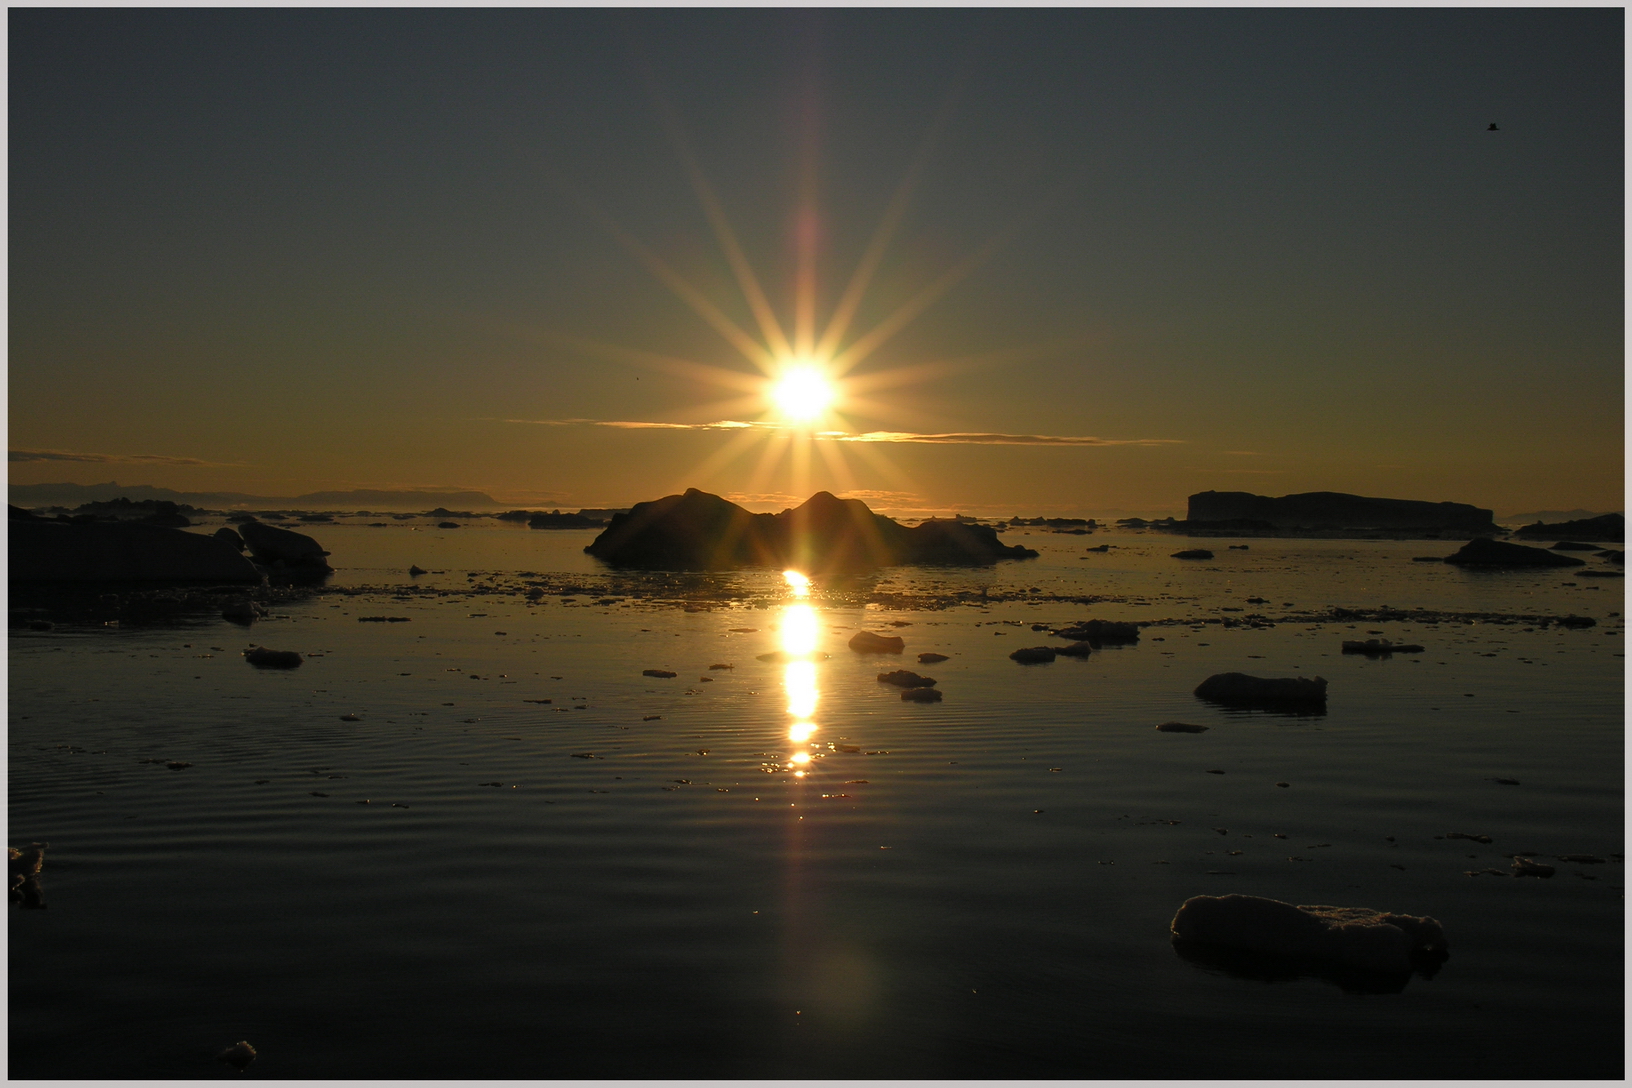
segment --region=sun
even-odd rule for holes
[[[783,419],[791,423],[808,424],[816,422],[828,411],[835,399],[834,384],[820,368],[809,364],[794,364],[785,369],[773,382],[769,391],[770,401]]]

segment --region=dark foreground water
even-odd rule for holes
[[[282,1078],[517,1077],[1619,1078],[1622,1074],[1624,881],[1622,581],[1563,572],[1480,574],[1409,560],[1452,543],[1253,540],[1199,564],[1167,557],[1198,542],[1156,535],[1030,536],[1044,558],[979,572],[908,570],[817,586],[801,599],[773,572],[691,577],[613,575],[579,553],[590,536],[488,525],[453,530],[316,526],[347,592],[279,605],[249,631],[206,615],[105,627],[94,610],[12,594],[8,840],[48,842],[41,909],[10,908],[10,1076],[21,1078],[209,1078],[229,1072],[212,1055],[241,1038],[261,1052],[246,1076]],[[1432,915],[1445,925],[1451,957],[1434,976],[1377,980],[1307,974],[1296,965],[1195,963],[1175,953],[1166,926],[1187,896],[1230,892]],[[1189,692],[1220,671],[1327,677],[1329,713],[1304,717],[1219,710]],[[1030,625],[1091,618],[1155,621],[1138,644],[1028,668],[1007,659],[1012,648],[1060,641]],[[944,703],[906,704],[876,674],[903,665],[938,678]],[[1339,654],[1343,638],[1421,642],[1427,652],[1375,660]],[[905,637],[901,659],[856,655],[845,641],[861,626]],[[298,671],[256,671],[240,657],[251,642],[310,655]],[[1557,867],[1551,880],[1505,876],[1519,851]],[[811,643],[831,657],[783,665],[755,655]],[[1211,727],[1199,735],[1155,732],[1170,718]],[[1596,618],[1589,629],[1537,621],[1572,614]]]

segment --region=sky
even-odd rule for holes
[[[12,483],[108,481],[271,495],[357,488],[475,488],[516,506],[623,506],[693,486],[777,510],[825,487],[890,511],[1012,514],[1179,513],[1198,490],[1334,491],[1520,509],[1623,509],[1623,11],[1619,9],[1281,10],[92,10],[10,9],[9,441]],[[832,407],[806,420],[778,409],[773,382],[792,367],[834,378]]]

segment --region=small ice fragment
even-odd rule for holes
[[[217,1054],[217,1059],[241,1071],[254,1061],[257,1056],[255,1048],[246,1041],[240,1041]]]

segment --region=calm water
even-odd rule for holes
[[[9,841],[48,841],[43,910],[11,909],[10,1074],[15,1077],[217,1077],[216,1050],[245,1038],[261,1052],[247,1076],[283,1078],[650,1077],[1506,1078],[1622,1076],[1624,889],[1622,581],[1562,572],[1479,574],[1410,559],[1455,550],[1441,543],[1258,540],[1195,564],[1168,555],[1201,542],[1150,534],[1007,535],[1045,554],[980,572],[907,569],[816,586],[802,599],[773,571],[713,576],[615,575],[580,553],[592,533],[541,533],[490,523],[446,530],[312,526],[334,556],[337,592],[282,605],[249,631],[203,615],[159,625],[20,627],[40,604],[14,597],[10,668]],[[1166,938],[1171,915],[1188,896],[1232,892],[1435,915],[1452,949],[1439,973],[1378,994],[1319,977],[1254,977],[1181,959]],[[1192,698],[1197,682],[1221,670],[1328,678],[1329,713],[1311,718],[1221,710]],[[1012,648],[1059,641],[1030,625],[1094,618],[1160,621],[1136,645],[1026,668],[1007,659]],[[875,675],[902,666],[937,677],[944,703],[906,704]],[[1369,635],[1424,644],[1426,653],[1374,660],[1339,654],[1339,641]],[[1551,880],[1472,875],[1528,850],[1559,868]],[[256,671],[239,655],[252,642],[311,655],[298,671]],[[902,658],[857,655],[845,642],[861,626],[904,636]],[[1457,612],[1455,619],[1329,619],[1328,608]],[[1594,616],[1592,629],[1464,617]],[[830,657],[780,665],[755,655],[810,646]],[[1198,736],[1154,731],[1170,718],[1212,727]],[[1275,625],[1222,627],[1257,613]]]

